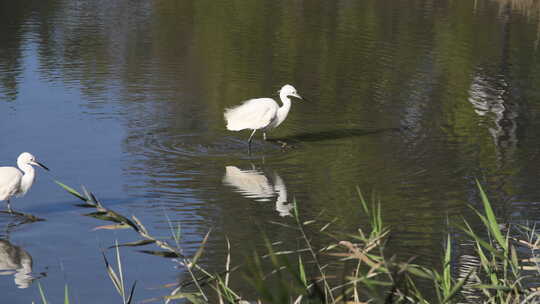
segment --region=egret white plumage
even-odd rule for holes
[[[35,169],[31,166],[35,165],[39,166],[46,170],[50,170],[47,167],[37,161],[33,155],[27,152],[22,152],[17,159],[17,164],[18,168],[14,167],[0,167],[0,201],[6,201],[8,210],[11,214],[13,211],[10,205],[10,199],[14,196],[21,196],[25,195],[32,185],[35,179]]]
[[[252,139],[256,131],[260,129],[263,131],[263,137],[266,141],[266,132],[280,125],[286,118],[289,112],[291,105],[291,97],[302,98],[292,85],[286,84],[279,90],[279,94],[282,104],[281,108],[273,98],[261,98],[251,99],[238,106],[231,108],[225,110],[224,116],[227,123],[227,129],[233,131],[238,131],[246,129],[253,130],[248,140],[248,148],[250,148]]]

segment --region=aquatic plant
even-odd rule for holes
[[[106,207],[90,192],[83,188],[84,195],[63,183],[57,182],[60,186],[83,202],[80,206],[95,208],[97,211],[85,215],[116,223],[99,227],[109,229],[128,228],[136,232],[143,238],[138,241],[110,246],[117,249],[117,271],[113,269],[104,254],[106,268],[111,280],[125,303],[131,302],[136,283],[127,293],[124,286],[120,257],[118,248],[122,246],[143,246],[154,244],[162,250],[145,250],[141,252],[163,257],[174,258],[190,275],[190,279],[166,287],[174,287],[170,293],[160,298],[148,299],[144,302],[181,300],[193,303],[211,303],[215,299],[220,303],[439,303],[525,303],[540,301],[540,281],[529,278],[540,277],[539,257],[540,239],[535,227],[512,225],[501,226],[481,185],[477,183],[484,212],[474,209],[484,228],[481,232],[475,231],[466,220],[456,226],[473,242],[479,263],[457,279],[453,274],[455,267],[451,235],[447,234],[441,270],[416,264],[412,259],[404,262],[385,255],[385,245],[391,231],[383,222],[380,202],[375,200],[369,205],[358,188],[360,207],[369,221],[366,229],[358,229],[352,236],[328,233],[329,228],[336,220],[323,223],[316,220],[303,220],[298,206],[294,200],[294,212],[295,226],[287,226],[298,234],[303,246],[295,250],[275,250],[275,244],[265,237],[266,253],[254,252],[241,265],[231,266],[230,244],[227,239],[228,253],[221,273],[211,273],[197,263],[203,253],[210,231],[205,236],[195,254],[190,257],[183,254],[181,247],[181,231],[179,226],[175,227],[166,215],[172,237],[176,246],[152,236],[135,215],[130,219]],[[233,290],[229,284],[231,276],[242,268],[244,279],[257,291],[258,297],[255,301],[247,302],[238,291]],[[336,241],[317,249],[311,240],[322,235],[327,236]],[[330,269],[336,265],[342,265],[346,273],[340,281]],[[477,290],[481,297],[471,300],[464,291],[472,289]],[[434,295],[425,293],[425,284],[431,284]],[[44,303],[46,299],[39,285]]]

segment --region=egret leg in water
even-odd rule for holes
[[[279,106],[277,102],[271,98],[259,98],[247,100],[242,104],[232,108],[226,109],[224,115],[227,125],[227,129],[233,131],[238,131],[246,129],[253,130],[248,140],[248,151],[250,151],[252,139],[258,129],[263,131],[263,139],[266,140],[266,132],[279,126],[286,118],[289,112],[291,105],[291,96],[302,100],[302,97],[297,93],[295,88],[291,85],[285,84],[279,91],[279,95],[283,106]]]
[[[5,200],[7,204],[8,212],[13,213],[10,203],[10,199],[14,196],[21,196],[25,195],[32,185],[35,178],[35,172],[33,165],[39,166],[46,170],[50,170],[47,167],[37,161],[33,155],[27,152],[22,152],[17,159],[17,164],[18,168],[14,167],[0,167],[0,201]]]

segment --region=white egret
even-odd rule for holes
[[[224,116],[227,123],[227,129],[233,131],[238,131],[246,129],[253,130],[248,140],[248,148],[250,148],[252,139],[256,131],[260,129],[263,131],[263,137],[266,141],[266,132],[280,125],[286,118],[289,112],[291,105],[291,97],[302,98],[297,92],[295,88],[291,85],[285,84],[279,91],[280,100],[284,104],[280,107],[274,99],[270,98],[261,98],[251,99],[238,106],[231,108],[225,110]]]
[[[10,199],[14,196],[23,196],[29,190],[33,183],[35,178],[35,171],[32,165],[36,165],[41,167],[46,170],[50,170],[47,167],[37,161],[33,155],[27,152],[23,152],[18,156],[17,163],[18,169],[14,167],[0,167],[0,201],[6,201],[8,210],[10,213],[14,213],[10,205]]]

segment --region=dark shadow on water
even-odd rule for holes
[[[33,223],[35,222],[44,221],[44,219],[41,219],[29,214],[22,213],[14,211],[14,213],[10,213],[7,211],[0,210],[0,239],[9,239],[9,235],[13,232],[17,230],[27,224]]]
[[[67,200],[65,201],[59,201],[52,205],[45,205],[35,204],[26,208],[26,210],[30,211],[35,214],[46,215],[54,214],[63,213],[77,209],[77,207],[81,207],[80,201],[74,200]],[[103,199],[99,198],[101,200],[107,202],[107,206],[117,206],[122,205],[133,202],[133,200],[129,198],[109,198],[107,197]],[[0,214],[4,213],[9,216],[9,212],[0,210]]]
[[[32,222],[45,221],[45,219],[40,218],[33,215],[32,214],[24,213],[16,211],[11,212],[7,211],[0,211],[0,213],[15,217],[22,220],[23,223],[28,223]]]
[[[322,141],[364,136],[390,132],[399,132],[405,130],[405,128],[399,128],[395,128],[373,129],[342,129],[325,131],[317,132],[307,132],[298,134],[291,136],[279,138],[272,138],[267,140],[280,142],[279,141],[292,143],[301,142],[317,142]]]

